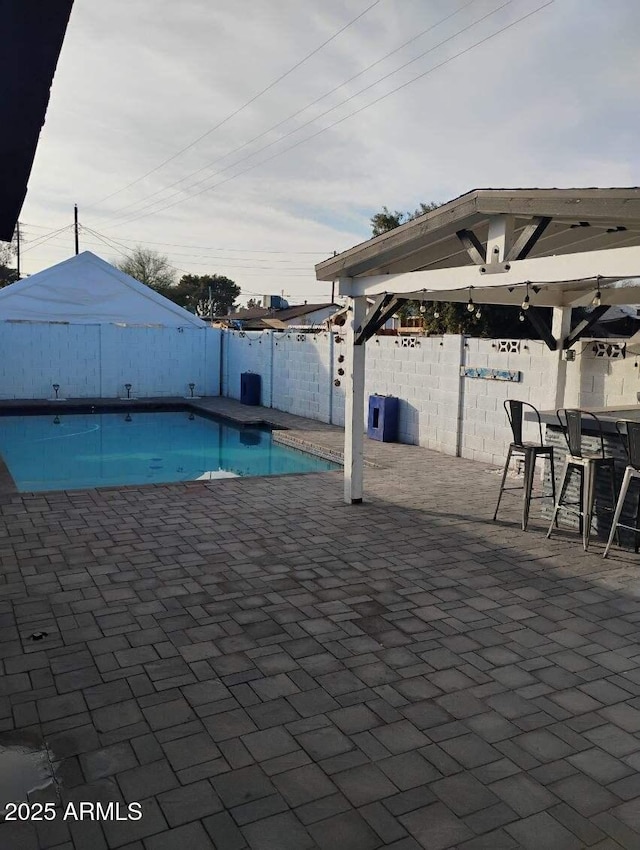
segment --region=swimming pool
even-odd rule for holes
[[[257,476],[326,471],[339,468],[333,462],[277,444],[267,428],[237,426],[225,420],[212,419],[189,411],[143,412],[124,411],[116,413],[96,413],[0,416],[0,452],[19,490],[25,492],[215,479],[239,476]]]

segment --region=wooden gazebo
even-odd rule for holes
[[[561,354],[587,332],[611,304],[640,304],[640,187],[603,189],[476,189],[400,226],[316,265],[317,280],[338,282],[338,295],[347,297],[350,315],[347,325],[348,352],[345,387],[345,502],[362,502],[363,476],[365,343],[406,300],[471,302],[475,304],[520,305],[527,297],[528,317],[549,348],[558,352],[558,404],[563,400],[566,363]],[[589,318],[571,331],[571,308],[592,305]],[[542,307],[553,307],[553,320],[549,326],[538,310]]]

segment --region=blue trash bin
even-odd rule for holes
[[[397,397],[377,395],[373,394],[369,398],[368,421],[367,436],[372,439],[387,442],[393,442],[397,440],[398,428],[399,399]]]
[[[254,373],[246,372],[241,374],[240,403],[247,405],[259,406],[261,403],[261,375]]]

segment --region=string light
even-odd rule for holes
[[[435,319],[438,319],[440,316],[440,309],[438,304],[436,304],[435,307],[433,315]]]
[[[475,306],[473,300],[471,296],[471,291],[472,287],[469,287],[469,299],[467,305],[467,309],[469,313],[473,313],[475,310]]]
[[[600,287],[599,278],[598,276],[597,283],[597,289],[595,294],[592,300],[592,306],[597,307],[601,306],[601,292]]]
[[[518,319],[520,322],[524,322],[525,320],[525,316],[521,309],[519,314]]]
[[[426,305],[424,301],[420,303],[419,312],[422,314],[426,313]]]
[[[524,311],[528,310],[530,306],[529,285],[529,281],[526,284],[526,294],[524,299],[521,305],[521,310]]]

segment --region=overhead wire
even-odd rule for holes
[[[465,4],[415,35],[344,81],[278,122],[242,144],[211,161],[187,175],[157,190],[149,195],[119,207],[108,213],[112,215],[118,215],[121,211],[137,205],[158,195],[201,173],[224,159],[242,150],[305,112],[312,107],[341,89],[386,60],[469,7],[478,0],[469,0]],[[426,54],[422,53],[416,58],[421,58]],[[290,132],[297,132],[301,126]],[[406,66],[401,66],[394,73]],[[314,120],[323,116],[316,116]],[[348,101],[343,101],[341,105]]]
[[[376,0],[362,12],[348,22],[322,43],[259,92],[204,133],[156,166],[131,182],[85,208],[89,209],[132,187],[177,158],[217,130],[252,104],[300,67],[364,16],[382,1]]]
[[[21,255],[30,251],[49,241],[49,240],[62,233],[69,230],[75,225],[69,224],[57,230],[38,238],[38,241],[28,243],[28,247],[21,251]]]
[[[202,265],[223,264],[226,268],[256,270],[268,270],[280,274],[297,271],[305,271],[313,269],[311,265],[296,266],[292,264],[301,260],[274,259],[267,265],[267,258],[261,257],[251,257],[243,263],[239,263],[240,257],[211,256],[206,254],[200,254],[177,252],[171,251],[171,256],[187,257],[193,265]],[[83,236],[81,244],[86,245],[106,244],[105,240],[110,239],[119,246],[118,253],[126,254],[131,252],[140,242],[125,245],[121,240],[110,237],[84,225],[79,225],[79,230]],[[199,259],[207,259],[207,263],[200,263],[195,260]],[[83,234],[89,234],[94,239],[88,239]],[[326,256],[326,254],[321,254],[313,252],[315,256]],[[63,249],[63,245],[56,245],[52,247]],[[55,239],[59,238],[62,234],[58,234]],[[124,240],[125,244],[131,240]],[[251,265],[245,264],[252,261]]]
[[[130,243],[133,245],[143,243],[146,245],[157,245],[165,247],[172,247],[189,248],[195,250],[211,251],[215,252],[222,251],[232,253],[241,253],[270,254],[297,255],[328,256],[333,252],[329,250],[306,251],[284,250],[220,247],[193,245],[185,243],[173,243],[149,240],[143,237],[126,237],[118,236],[120,242]],[[42,225],[37,226],[47,230],[47,227]],[[31,227],[36,225],[25,225]],[[68,225],[65,227],[70,227],[73,225]]]
[[[121,256],[126,256],[132,249],[128,246],[124,245],[120,242],[112,237],[101,234],[89,227],[83,226],[82,231],[91,234],[108,247],[115,251]],[[276,272],[279,277],[303,279],[303,276],[299,274],[289,274],[297,270],[292,268],[283,270],[267,266],[233,266],[225,263],[226,268],[236,268],[260,271],[260,276],[265,277],[261,270],[270,270]],[[201,263],[192,261],[189,265],[204,266],[211,267],[211,262]],[[308,271],[311,275],[313,272],[313,267],[307,269],[301,267],[299,271]],[[172,266],[178,270],[188,274],[189,272],[171,263]],[[245,273],[243,276],[250,276]]]
[[[458,30],[451,35],[443,39],[393,70],[385,74],[317,115],[285,133],[278,138],[264,145],[220,169],[212,175],[208,175],[183,188],[177,190],[166,197],[150,203],[144,203],[158,193],[142,198],[111,213],[117,218],[126,218],[127,222],[137,220],[146,209],[152,210],[154,206],[161,205],[181,194],[187,193],[209,180],[212,176],[219,175],[233,168],[282,142],[291,136],[296,134],[378,85],[436,50],[485,20],[512,3],[515,0],[505,0],[502,4]],[[119,211],[142,204],[142,208],[123,215],[118,215]],[[209,167],[236,152],[231,151],[208,164],[205,168]],[[273,127],[263,133],[257,139],[269,133]],[[118,227],[118,223],[111,225],[105,227]],[[286,120],[294,116],[289,116]],[[245,146],[240,146],[239,150]]]
[[[204,187],[196,192],[157,209],[131,216],[124,221],[107,226],[108,229],[124,226],[132,222],[158,213],[174,207],[203,193],[219,187],[249,172],[262,165],[275,159],[308,142],[331,129],[377,104],[406,87],[423,78],[515,26],[553,4],[555,0],[548,1],[470,45],[386,93],[379,96],[369,103],[338,119],[325,127],[319,129],[314,133],[257,162],[250,165],[241,171],[211,185]],[[502,6],[465,28],[465,30],[478,23],[508,5],[514,0],[507,0]],[[278,141],[282,140],[293,133],[288,133]],[[254,156],[262,151],[259,150],[250,156]],[[267,144],[262,150],[272,146]],[[448,40],[456,36],[451,36]]]

